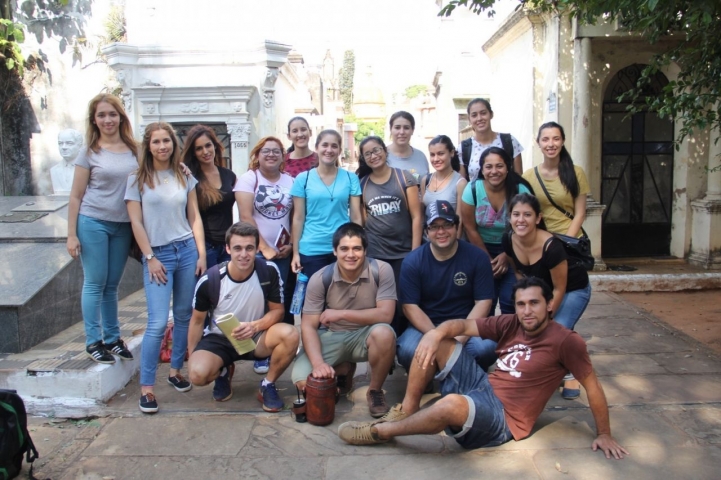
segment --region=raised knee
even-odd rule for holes
[[[383,345],[387,345],[392,343],[395,344],[395,337],[392,329],[383,327],[377,327],[372,329],[368,338],[373,341]]]
[[[203,368],[203,366],[189,362],[188,365],[188,371],[189,379],[192,384],[196,386],[204,386],[210,383],[209,377],[209,373],[206,368]]]

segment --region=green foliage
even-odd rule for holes
[[[351,114],[353,101],[353,89],[355,69],[355,56],[353,50],[348,50],[344,52],[343,65],[340,71],[339,86],[340,95],[343,102],[346,114]]]
[[[23,57],[19,46],[24,40],[24,33],[22,29],[22,25],[17,24],[10,20],[2,18],[0,21],[0,54],[4,58],[7,69],[11,70],[17,67],[19,74],[23,74]]]
[[[555,0],[519,0],[519,6],[537,11],[571,15],[584,24],[595,24],[601,21],[620,21],[629,32],[645,37],[652,45],[664,40],[668,46],[664,52],[654,55],[642,74],[635,88],[623,95],[619,100],[631,103],[628,108],[630,113],[650,108],[669,118],[679,119],[681,124],[677,138],[677,149],[681,140],[694,131],[721,127],[721,2],[717,0]],[[655,73],[673,63],[680,68],[677,79],[670,81],[660,96],[648,97],[642,93]],[[485,12],[492,17],[495,0],[452,0],[439,12],[439,16],[449,16],[458,6],[464,6],[479,14]]]
[[[418,97],[418,96],[427,92],[428,88],[426,85],[413,85],[405,88],[405,94],[406,98],[410,99]]]
[[[356,146],[366,137],[371,135],[375,135],[384,138],[385,121],[368,122],[358,119],[353,115],[347,115],[344,119],[346,123],[353,123],[357,124],[358,128],[354,135],[354,138]]]
[[[106,34],[107,43],[124,42],[126,41],[126,27],[125,10],[123,5],[116,5],[118,4],[112,6],[108,15],[104,23]]]

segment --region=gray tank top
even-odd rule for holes
[[[424,210],[431,203],[437,200],[444,200],[449,202],[453,207],[458,215],[457,200],[457,183],[463,177],[457,172],[453,171],[453,172],[449,181],[444,188],[437,192],[430,191],[427,187],[422,200],[424,205]],[[427,180],[423,179],[421,180],[425,182]]]

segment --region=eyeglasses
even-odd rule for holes
[[[456,227],[455,223],[445,223],[441,224],[435,224],[427,226],[427,230],[430,232],[436,232],[441,229],[448,231],[451,230],[455,229]]]
[[[280,149],[276,149],[264,148],[260,150],[260,153],[264,155],[273,155],[277,156],[281,155],[282,151]]]
[[[381,147],[376,147],[371,150],[367,151],[363,154],[364,158],[370,158],[375,155],[375,156],[379,155],[384,151]]]

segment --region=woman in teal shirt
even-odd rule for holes
[[[501,313],[506,314],[515,313],[512,297],[512,289],[515,282],[515,273],[502,247],[502,237],[506,230],[509,218],[508,205],[512,197],[519,193],[533,193],[529,184],[518,174],[508,169],[512,162],[506,151],[498,147],[491,147],[484,151],[480,158],[481,168],[479,178],[468,184],[464,190],[460,211],[463,225],[468,241],[485,251],[490,256],[494,277],[494,299],[489,315],[494,315],[496,304],[500,301]]]
[[[316,149],[319,159],[318,167],[299,174],[296,178],[291,191],[294,203],[292,230],[293,242],[293,258],[291,264],[292,271],[297,273],[302,269],[303,273],[310,278],[312,274],[335,261],[333,253],[332,236],[336,229],[343,224],[350,221],[362,225],[360,202],[361,191],[358,178],[355,174],[339,168],[338,161],[342,145],[341,135],[334,130],[323,130],[316,139]]]

